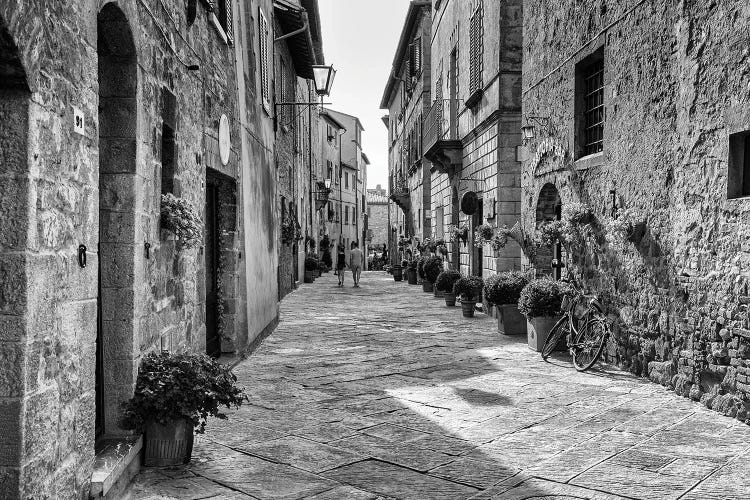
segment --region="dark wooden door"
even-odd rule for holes
[[[477,276],[483,276],[483,249],[481,246],[473,245],[472,275]],[[481,198],[478,202],[476,211],[472,217],[472,238],[476,238],[475,234],[476,228],[483,223],[483,208],[482,201]]]
[[[206,269],[206,353],[213,357],[219,357],[221,353],[221,341],[219,333],[219,320],[217,312],[217,306],[219,298],[218,289],[219,256],[220,250],[219,225],[218,185],[209,181],[207,185],[206,200],[206,243],[205,247]]]
[[[104,372],[103,363],[103,335],[101,293],[102,289],[101,282],[101,267],[102,257],[99,245],[98,260],[98,283],[97,306],[97,327],[95,361],[95,437],[97,438],[104,433],[104,383],[103,376]]]

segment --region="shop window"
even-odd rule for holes
[[[730,135],[729,140],[728,182],[728,199],[750,197],[750,130]]]
[[[577,158],[601,152],[603,148],[603,138],[605,118],[604,87],[604,52],[602,47],[579,63],[576,67],[576,100]]]

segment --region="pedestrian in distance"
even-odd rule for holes
[[[339,244],[338,247],[337,257],[336,264],[336,269],[338,277],[338,286],[342,287],[344,283],[344,279],[345,275],[344,273],[346,265],[346,261],[345,248],[343,244]]]
[[[352,242],[352,247],[350,252],[349,261],[349,266],[352,272],[354,283],[354,287],[359,287],[359,284],[364,257],[363,253],[359,247],[358,242]]]

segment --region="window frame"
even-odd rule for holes
[[[575,69],[575,152],[576,160],[589,156],[602,153],[605,146],[604,134],[606,125],[606,65],[604,47],[600,46],[576,64]]]
[[[259,59],[260,93],[263,106],[267,113],[270,113],[270,87],[269,46],[270,26],[268,20],[261,7],[258,8],[259,16],[258,22],[259,42]]]
[[[750,129],[738,132],[729,135],[729,149],[727,179],[727,199],[731,200],[740,199],[750,199]]]

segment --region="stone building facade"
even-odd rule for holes
[[[607,359],[723,413],[747,421],[750,390],[750,274],[750,223],[750,54],[750,4],[741,0],[714,2],[589,1],[575,2],[524,1],[523,121],[535,126],[535,136],[527,145],[522,178],[523,224],[529,233],[546,220],[556,219],[572,203],[584,203],[593,208],[595,237],[580,251],[559,257],[593,291],[602,294],[615,325],[606,350]],[[627,215],[633,223],[625,237],[613,237],[604,229]],[[536,263],[537,273],[555,273],[547,259]]]
[[[387,248],[388,242],[388,235],[390,231],[389,214],[389,206],[390,202],[386,191],[379,183],[376,188],[367,190],[368,237],[370,247],[381,253],[383,248]]]
[[[432,236],[431,209],[430,164],[422,155],[423,124],[431,102],[431,68],[430,47],[432,18],[431,13],[431,2],[427,0],[411,0],[380,107],[388,110],[388,115],[389,187],[390,197],[394,202],[391,224],[397,228],[397,234],[392,240],[391,256],[398,259],[396,241],[400,238],[416,238],[421,240]]]
[[[144,0],[136,2],[81,0],[59,3],[30,0],[10,0],[0,3],[0,361],[0,498],[83,498],[108,494],[112,469],[136,470],[140,440],[119,427],[119,404],[131,396],[141,356],[155,350],[219,353],[247,351],[270,333],[278,319],[278,284],[279,236],[274,119],[274,44],[276,20],[273,1]],[[168,193],[188,201],[203,222],[203,238],[192,248],[182,246],[160,223],[162,195]],[[125,453],[95,463],[96,455],[114,449]],[[313,11],[313,1],[303,1],[301,6]],[[307,86],[297,81],[298,92]]]
[[[365,189],[367,177],[367,163],[362,151],[362,134],[364,130],[359,119],[354,116],[338,111],[328,109],[324,112],[332,119],[331,123],[333,128],[339,127],[338,148],[340,166],[332,185],[331,202],[334,208],[334,221],[328,223],[328,233],[332,242],[336,244],[341,243],[345,245],[347,259],[351,242],[358,242],[362,251],[367,255],[367,244],[361,234],[365,227],[362,214],[366,212]],[[335,169],[336,161],[332,160]]]
[[[452,0],[435,0],[432,5],[431,66],[432,101],[425,116],[423,154],[431,163],[432,232],[436,238],[449,240],[450,227],[466,226],[470,232],[467,243],[453,242],[450,247],[450,265],[466,274],[485,275],[499,271],[520,268],[520,247],[512,241],[497,255],[488,244],[482,247],[474,245],[474,230],[481,224],[489,224],[494,227],[512,226],[520,219],[520,164],[517,159],[516,148],[520,144],[522,4],[521,0],[502,1],[474,0],[463,2]],[[464,213],[462,200],[475,196],[478,201],[470,214]]]

